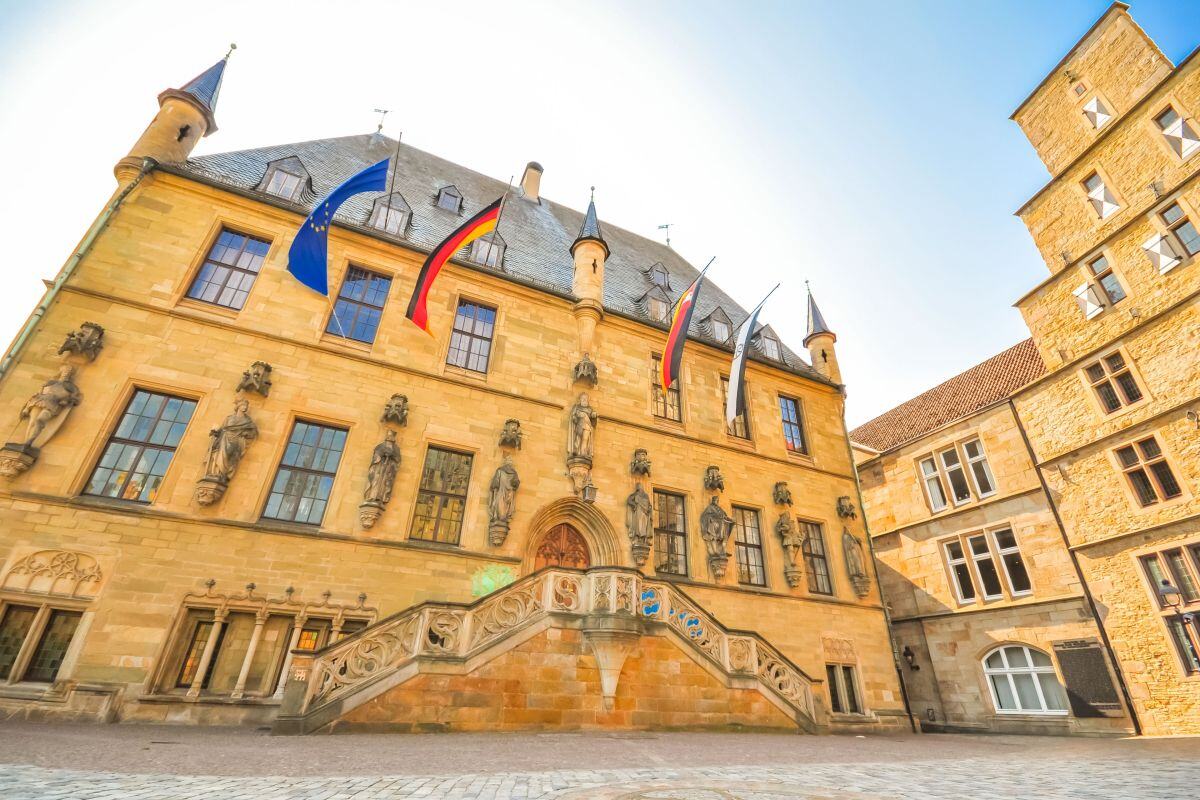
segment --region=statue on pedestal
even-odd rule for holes
[[[718,498],[715,494],[700,517],[701,534],[706,545],[709,565],[714,577],[720,579],[724,577],[729,557],[726,546],[734,521],[718,504]]]
[[[496,546],[502,545],[508,533],[511,520],[515,511],[515,494],[520,485],[520,479],[513,465],[511,455],[505,455],[502,464],[496,471],[490,484],[488,505],[489,513],[489,544]]]
[[[59,370],[57,377],[48,381],[26,402],[18,418],[26,423],[22,440],[8,442],[0,452],[0,475],[15,477],[28,469],[35,463],[41,448],[59,429],[73,408],[82,402],[82,394],[74,381],[76,368],[66,363]]]
[[[652,516],[653,510],[650,498],[640,482],[628,497],[626,503],[626,525],[631,547],[631,554],[636,565],[640,566],[644,565],[650,551],[653,529]]]
[[[390,499],[401,460],[401,453],[396,441],[396,431],[388,430],[384,440],[374,448],[368,474],[363,503],[359,505],[360,522],[365,529],[371,528],[379,518]]]
[[[248,414],[249,403],[244,399],[238,399],[235,403],[234,412],[225,419],[221,426],[210,431],[211,440],[206,462],[205,475],[198,482],[194,497],[200,505],[211,505],[220,500],[243,457],[250,442],[257,438],[258,428]]]

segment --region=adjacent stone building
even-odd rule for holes
[[[1046,653],[1069,691],[1076,671],[1081,692],[1096,701],[1110,696],[1108,677],[1115,678],[1134,727],[1151,734],[1200,733],[1200,517],[1200,273],[1199,269],[1200,159],[1200,77],[1196,52],[1174,66],[1130,17],[1127,5],[1114,3],[1012,115],[1051,173],[1051,180],[1019,210],[1051,274],[1016,303],[1034,338],[1009,352],[1035,351],[1041,369],[993,388],[991,409],[962,407],[962,419],[917,426],[906,444],[886,439],[887,420],[906,416],[905,405],[851,433],[868,445],[880,435],[882,454],[860,453],[866,505],[884,569],[899,572],[890,582],[914,586],[885,592],[898,619],[898,643],[917,635],[905,618],[944,601],[958,568],[945,547],[917,547],[928,538],[994,524],[1010,513],[1008,499],[989,500],[986,511],[973,493],[962,509],[930,506],[922,457],[953,438],[979,436],[995,473],[998,497],[1024,490],[1028,523],[1013,523],[1021,555],[1029,565],[1028,538],[1050,548],[1029,570],[1033,594],[1019,604],[1006,593],[985,612],[997,643],[1009,639],[1034,645]],[[931,654],[937,675],[953,671],[982,682],[988,664],[971,646]],[[1109,641],[1068,666],[1055,642],[1060,638],[1088,639],[1088,610],[1100,622],[1099,637]],[[1066,612],[1074,603],[1079,618],[1066,627],[1053,615],[1031,623],[1025,609],[1048,586]],[[1001,711],[994,697],[950,707],[945,685],[938,686],[946,719],[975,718]],[[937,456],[936,478],[953,483],[949,466]],[[993,565],[1004,558],[994,538],[987,543]],[[1064,547],[1049,547],[1056,518]],[[1021,475],[1005,480],[998,456]],[[934,596],[924,606],[907,598],[922,591]],[[1084,729],[1072,699],[1073,728]],[[949,607],[958,616],[964,604],[956,597]]]
[[[529,163],[496,231],[449,262],[430,294],[431,337],[404,319],[404,309],[425,254],[463,220],[504,193],[506,184],[374,133],[191,158],[197,140],[213,133],[224,60],[184,86],[159,95],[160,112],[116,169],[118,187],[0,363],[0,418],[10,424],[0,468],[0,713],[10,717],[272,724],[282,733],[334,729],[453,730],[620,728],[761,728],[870,731],[908,725],[855,490],[833,334],[821,319],[806,341],[815,369],[765,327],[757,332],[747,373],[748,413],[727,428],[722,405],[733,337],[747,312],[711,282],[701,292],[679,386],[665,393],[655,383],[668,310],[697,272],[671,249],[600,221],[594,202],[582,214],[540,196],[541,166]],[[285,272],[289,242],[314,203],[348,176],[386,158],[396,159],[387,192],[358,195],[340,209],[330,231],[330,301],[313,293]]]

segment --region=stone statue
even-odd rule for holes
[[[363,503],[359,505],[360,522],[365,529],[371,528],[379,518],[390,499],[401,461],[401,451],[396,442],[396,431],[388,430],[383,441],[374,448],[368,474]]]
[[[523,434],[519,420],[509,418],[504,424],[499,441],[499,446],[513,448],[519,450],[521,446]]]
[[[710,491],[723,491],[725,486],[723,477],[718,466],[713,465],[707,467],[704,476],[704,488]]]
[[[515,494],[520,485],[519,476],[512,463],[512,457],[506,454],[500,466],[496,471],[490,484],[488,505],[490,522],[489,527],[489,542],[493,547],[502,545],[508,533],[511,520],[515,511]]]
[[[96,323],[84,322],[77,331],[69,332],[58,352],[59,356],[66,353],[86,356],[89,361],[94,361],[103,347],[104,328]]]
[[[639,448],[634,451],[631,463],[630,470],[632,476],[637,477],[645,477],[651,475],[651,463],[646,449]]]
[[[272,370],[271,364],[261,361],[255,361],[248,370],[244,372],[241,380],[235,389],[239,392],[254,392],[264,397],[268,396],[272,383],[270,377]]]
[[[706,545],[709,565],[714,577],[720,579],[724,577],[729,556],[725,546],[733,525],[733,519],[718,505],[718,498],[715,494],[700,517],[701,534]]]
[[[74,381],[76,369],[71,365],[63,365],[59,370],[58,377],[49,381],[33,396],[28,400],[20,413],[20,419],[28,421],[24,440],[20,443],[27,448],[39,446],[44,442],[39,441],[50,422],[81,402],[83,396]]]
[[[867,572],[863,550],[862,542],[850,532],[847,528],[843,528],[842,542],[847,572],[856,595],[863,598],[870,592],[870,579]]]
[[[408,398],[403,394],[397,393],[392,395],[385,405],[382,418],[383,422],[390,422],[403,427],[407,425],[408,409]]]
[[[598,384],[598,376],[596,364],[590,358],[589,353],[584,353],[582,358],[573,368],[572,376],[574,382],[582,382],[593,388]]]
[[[597,415],[594,409],[590,406],[587,392],[581,393],[578,400],[571,410],[570,417],[568,449],[569,459],[585,459],[590,464],[594,450],[594,433],[597,420]]]
[[[803,552],[804,536],[798,529],[790,513],[785,511],[780,516],[775,525],[775,530],[780,540],[785,559],[784,572],[789,586],[794,588],[800,585],[803,574]]]
[[[839,518],[850,519],[856,519],[857,515],[856,509],[849,496],[840,496],[837,501],[837,513]]]
[[[631,547],[631,554],[636,565],[640,567],[645,564],[650,549],[653,530],[652,515],[653,510],[650,497],[639,482],[628,497],[626,503],[626,525]]]
[[[778,505],[785,505],[790,506],[793,502],[792,494],[786,482],[781,481],[774,484],[772,496],[774,503]]]
[[[26,402],[19,415],[19,420],[26,422],[22,440],[8,442],[0,451],[0,475],[11,478],[29,469],[36,461],[41,447],[57,432],[72,409],[82,401],[82,394],[74,381],[75,367],[65,363],[60,367],[57,377],[47,382]],[[18,421],[17,430],[21,427]]]
[[[210,431],[211,440],[204,475],[198,483],[195,495],[197,502],[203,505],[211,505],[220,499],[243,457],[250,442],[257,438],[258,428],[248,414],[249,403],[244,399],[237,399],[235,403],[234,412],[225,418],[221,426]]]

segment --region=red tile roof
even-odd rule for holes
[[[850,432],[850,440],[878,451],[887,451],[917,439],[936,429],[1005,399],[1030,382],[1045,374],[1046,367],[1032,339],[1027,339],[856,428]]]

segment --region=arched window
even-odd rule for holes
[[[991,651],[982,661],[997,712],[1003,714],[1037,714],[1060,715],[1067,713],[1067,697],[1057,677],[1050,657],[1044,652],[1022,645],[1006,645]]]

